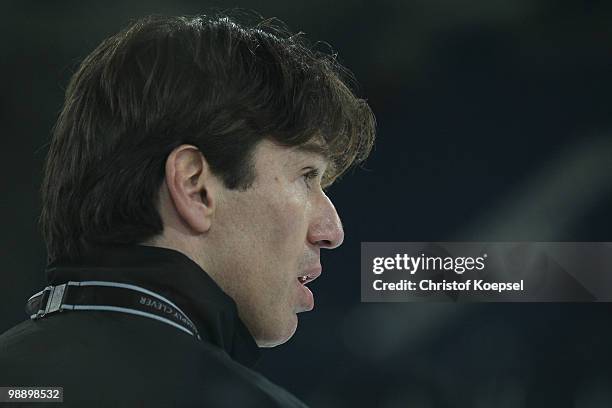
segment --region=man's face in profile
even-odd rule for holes
[[[326,160],[320,155],[295,148],[282,147],[265,139],[255,149],[253,160],[256,177],[253,185],[245,191],[224,189],[218,196],[216,210],[209,233],[218,244],[216,252],[208,260],[214,269],[223,270],[221,286],[236,301],[240,316],[260,346],[269,347],[283,343],[293,335],[297,326],[297,313],[311,310],[314,305],[311,292],[302,284],[302,277],[309,276],[308,281],[321,273],[320,248],[335,248],[342,243],[344,235],[339,217],[333,205],[321,188],[321,178],[327,166]]]

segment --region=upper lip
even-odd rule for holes
[[[306,277],[306,279],[301,283],[306,284],[307,284],[318,278],[321,274],[323,268],[319,265],[316,266],[311,268],[302,273],[298,278],[301,278]]]

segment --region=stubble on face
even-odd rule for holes
[[[226,293],[232,297],[237,304],[239,315],[260,346],[269,347],[283,343],[293,335],[297,326],[297,307],[296,299],[298,294],[297,277],[304,268],[312,264],[314,256],[306,245],[308,229],[310,204],[299,174],[286,163],[292,158],[286,148],[264,141],[257,148],[254,155],[256,176],[253,186],[246,191],[226,190],[219,199],[217,213],[207,239],[216,244],[208,252],[212,254],[207,261],[209,272]]]

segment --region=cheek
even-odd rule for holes
[[[279,202],[271,203],[268,209],[270,214],[271,223],[269,231],[271,241],[276,248],[286,248],[289,252],[303,251],[307,230],[305,203],[297,197],[291,197]]]
[[[307,235],[307,206],[305,194],[299,190],[295,191],[290,188],[271,189],[248,195],[237,195],[233,205],[224,211],[224,223],[232,227],[224,229],[221,239],[226,242],[225,248],[240,248],[245,259],[240,260],[246,264],[241,267],[259,270],[260,276],[271,275],[277,279],[280,273],[289,274],[294,273],[303,254]],[[232,258],[237,258],[235,249],[226,254]]]

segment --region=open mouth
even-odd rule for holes
[[[308,275],[304,275],[297,278],[298,280],[301,284],[305,284],[315,279]]]
[[[297,277],[298,283],[299,281],[302,285],[306,285],[321,276],[321,265],[317,265],[309,269],[304,270],[305,274]]]
[[[318,278],[321,274],[321,270],[320,266],[318,267],[313,269],[306,274],[298,277],[298,281],[303,285],[305,285]]]

